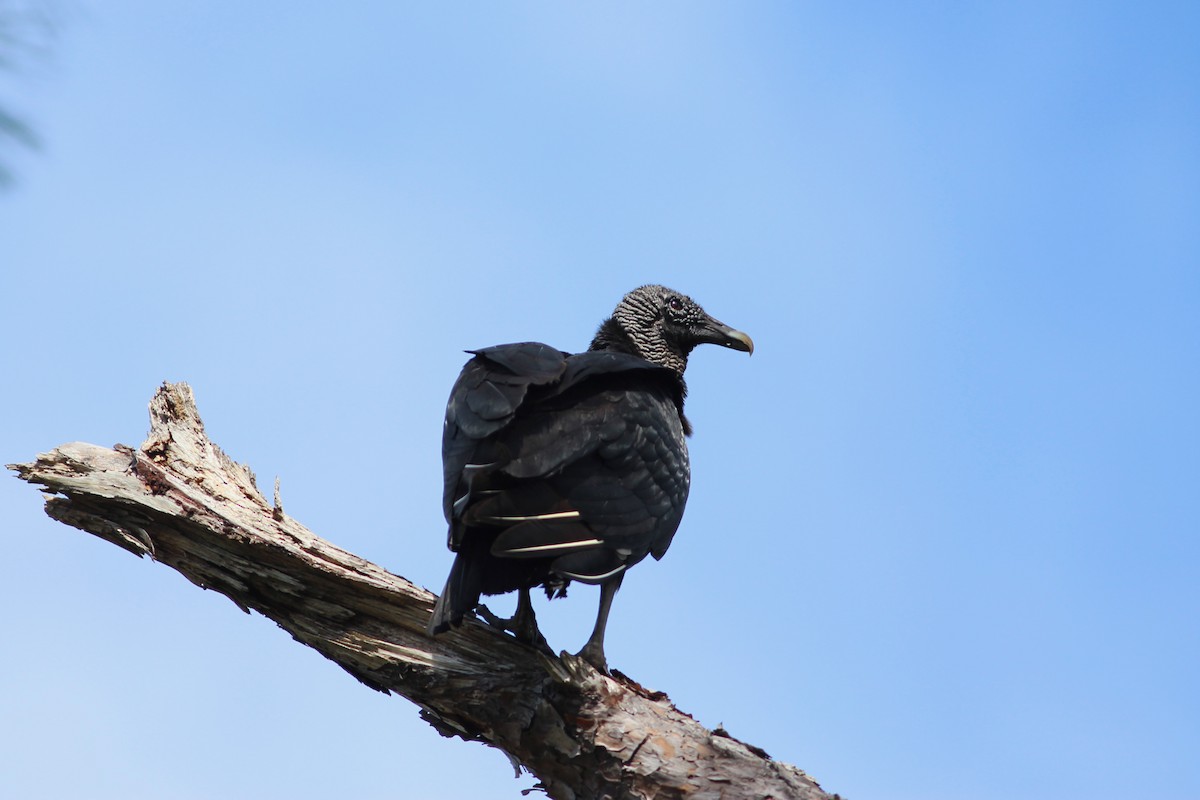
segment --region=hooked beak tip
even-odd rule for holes
[[[726,331],[727,340],[727,346],[737,350],[746,352],[750,355],[753,355],[754,349],[754,344],[752,338],[747,334],[741,331],[730,329]]]

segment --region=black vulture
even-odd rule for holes
[[[480,596],[519,591],[518,610],[512,620],[493,620],[526,641],[545,647],[534,617],[528,590],[541,585],[551,597],[564,595],[570,581],[601,585],[600,606],[593,634],[578,655],[607,673],[603,639],[610,606],[626,570],[649,555],[663,557],[681,520],[689,491],[690,469],[685,437],[692,432],[683,411],[686,390],[683,374],[694,346],[709,342],[752,354],[752,338],[715,320],[687,296],[659,285],[646,285],[629,292],[599,328],[587,352],[572,355],[535,341],[473,350],[449,396],[443,432],[444,512],[449,525],[449,547],[456,555],[447,583],[437,602],[428,629],[431,635],[446,631],[479,605]]]

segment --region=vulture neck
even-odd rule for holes
[[[683,410],[687,389],[683,376],[687,361],[687,355],[674,352],[660,338],[657,348],[649,344],[642,348],[614,318],[609,318],[602,323],[589,347],[589,351],[603,351],[624,353],[642,358],[653,363],[673,369],[679,377],[679,391],[676,402],[684,434],[689,437],[692,433],[692,427]]]
[[[687,354],[672,349],[662,338],[650,335],[638,336],[633,335],[613,317],[602,322],[588,350],[595,351],[622,352],[639,357],[656,364],[673,369],[680,376],[681,382],[687,363]]]

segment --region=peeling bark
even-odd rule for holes
[[[187,384],[164,384],[150,403],[152,431],[140,448],[67,443],[27,464],[9,465],[24,480],[50,492],[45,508],[50,517],[174,568],[198,586],[224,594],[243,610],[261,613],[373,689],[402,695],[421,707],[421,716],[442,734],[496,746],[538,778],[547,795],[558,800],[674,798],[831,798],[808,775],[717,729],[712,732],[675,707],[663,693],[651,692],[623,676],[607,677],[573,656],[549,657],[474,619],[452,634],[430,639],[424,631],[435,597],[430,592],[321,539],[283,512],[276,485],[274,505],[264,500],[249,469],[232,461],[208,439]]]

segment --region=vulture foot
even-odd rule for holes
[[[611,677],[602,645],[595,642],[590,642],[575,656],[582,659],[604,675]]]
[[[476,612],[487,624],[504,632],[512,633],[517,640],[552,656],[554,652],[538,628],[535,615],[527,590],[521,590],[516,613],[510,618],[499,617],[482,604],[476,608]]]

